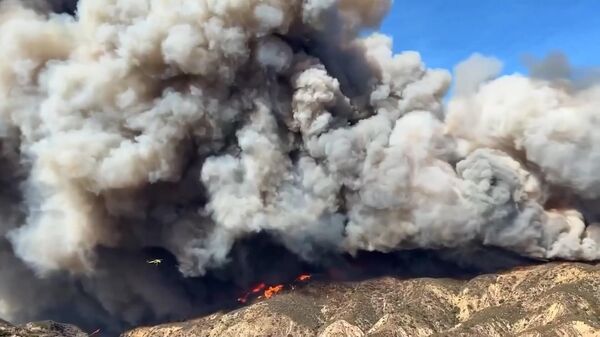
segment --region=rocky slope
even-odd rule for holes
[[[26,324],[22,326],[16,326],[4,321],[0,320],[0,337],[87,337],[88,334],[73,326],[68,324],[63,324],[50,321],[46,321]]]
[[[418,279],[406,280],[383,278],[360,282],[339,284],[314,282],[300,289],[284,293],[267,300],[259,300],[234,312],[220,313],[196,320],[137,329],[123,334],[123,337],[248,337],[252,336],[289,337],[313,336],[326,337],[349,337],[488,336],[544,337],[549,336],[600,336],[600,266],[569,263],[554,263],[508,271],[500,274],[480,276],[468,281],[445,279]]]

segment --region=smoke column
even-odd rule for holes
[[[0,316],[19,321],[62,310],[81,315],[72,319],[111,326],[116,318],[132,326],[153,317],[160,319],[185,316],[197,305],[173,277],[149,271],[142,250],[157,247],[173,254],[180,275],[196,278],[231,266],[233,246],[248,238],[264,232],[302,261],[318,263],[324,256],[368,251],[385,253],[413,249],[444,249],[489,246],[543,259],[594,260],[599,258],[600,140],[600,87],[594,79],[577,77],[559,56],[532,66],[532,78],[517,75],[498,77],[501,62],[477,54],[455,68],[456,94],[445,108],[442,100],[451,82],[448,71],[427,69],[416,52],[392,53],[392,39],[377,33],[361,38],[358,32],[376,27],[389,8],[390,0],[80,0],[74,17],[75,1],[4,1],[0,3],[0,235]]]

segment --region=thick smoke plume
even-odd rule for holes
[[[111,326],[114,316],[126,324],[188,315],[210,295],[187,293],[178,278],[152,271],[145,263],[146,249],[169,251],[182,276],[199,277],[216,270],[228,275],[234,246],[262,232],[304,261],[317,264],[326,256],[366,251],[387,252],[414,249],[441,249],[492,246],[530,257],[549,259],[590,260],[599,259],[600,139],[600,84],[573,78],[562,60],[537,63],[532,79],[518,75],[496,78],[502,63],[477,54],[456,68],[456,95],[445,108],[442,101],[451,81],[448,71],[427,69],[416,52],[393,53],[391,39],[377,33],[361,38],[360,31],[377,26],[392,0],[81,0],[73,17],[76,1],[4,1],[0,2],[0,122],[0,232],[5,239],[0,244],[0,315],[20,321],[63,310],[79,313],[78,320]],[[558,62],[561,70],[544,71]]]

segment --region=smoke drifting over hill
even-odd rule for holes
[[[258,273],[321,263],[332,256],[368,251],[385,253],[414,249],[467,249],[481,245],[501,248],[528,257],[593,261],[599,258],[600,136],[595,130],[600,126],[600,87],[594,79],[574,77],[567,64],[556,59],[534,65],[531,79],[518,75],[496,78],[502,63],[477,54],[456,68],[456,95],[445,108],[442,99],[451,83],[448,71],[427,69],[415,51],[393,55],[391,39],[378,33],[359,38],[359,31],[376,27],[390,6],[390,0],[81,0],[73,17],[74,1],[4,1],[0,2],[0,180],[0,233],[7,239],[0,243],[0,315],[18,321],[58,312],[79,315],[72,320],[115,327],[158,319],[170,319],[195,313],[200,305],[220,301],[209,294],[210,284],[230,280],[244,268],[245,254],[260,249],[240,243],[262,232],[283,248],[288,261],[252,271]],[[155,248],[171,257],[179,272],[157,272],[144,261]]]

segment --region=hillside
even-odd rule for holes
[[[549,336],[600,336],[600,266],[574,263],[553,263],[513,270],[495,275],[483,275],[467,281],[427,278],[406,280],[391,278],[382,278],[350,283],[332,283],[312,282],[301,288],[283,293],[267,300],[257,300],[245,307],[231,312],[221,313],[190,321],[136,329],[125,334],[121,337],[186,337],[190,336],[229,337],[269,336],[274,337],[343,337],[494,336],[544,337]]]
[[[89,335],[76,327],[68,324],[65,324],[49,321],[30,323],[20,326],[16,326],[4,321],[0,320],[0,337],[86,337]]]

